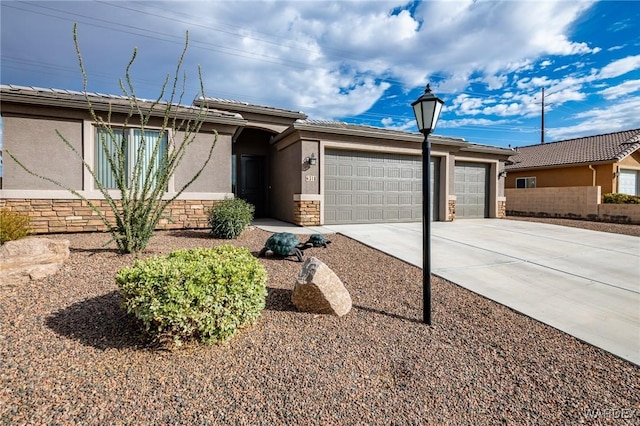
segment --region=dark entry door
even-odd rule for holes
[[[240,190],[239,197],[244,200],[255,206],[255,217],[264,217],[268,216],[267,205],[267,186],[268,188],[266,169],[266,160],[264,156],[259,156],[241,155],[240,178]]]

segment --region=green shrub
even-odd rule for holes
[[[250,224],[253,219],[254,211],[254,206],[239,198],[227,199],[213,206],[208,213],[208,220],[211,231],[215,238],[228,239],[234,239],[238,237],[246,227]]]
[[[609,193],[603,195],[603,202],[609,204],[640,204],[640,197],[636,196],[619,193]]]
[[[151,337],[159,341],[171,338],[176,345],[180,345],[182,340],[193,339],[208,343],[225,341],[232,337],[240,327],[255,322],[265,306],[267,273],[265,269],[247,248],[225,245],[212,248],[199,248],[175,251],[165,257],[154,257],[136,261],[134,266],[121,269],[115,278],[123,299],[123,307],[141,320]]]
[[[27,215],[22,215],[16,212],[2,209],[0,212],[0,244],[4,244],[5,242],[20,239],[26,237],[30,232],[30,219]]]

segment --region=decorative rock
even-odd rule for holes
[[[69,240],[30,237],[22,239],[7,242],[0,247],[0,279],[8,278],[14,276],[28,276],[34,280],[43,278],[56,273],[70,254],[69,247]]]
[[[325,264],[315,257],[310,257],[305,262],[297,278],[292,297],[292,302],[300,311],[307,312],[338,315],[336,316],[342,316],[349,312],[352,306],[352,301],[349,293],[335,273]]]

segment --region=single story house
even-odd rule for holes
[[[214,203],[227,197],[237,196],[256,205],[256,217],[270,217],[300,225],[420,221],[422,199],[421,134],[329,121],[312,120],[300,112],[215,98],[198,99],[209,107],[200,132],[167,188],[169,195],[186,182],[208,151],[208,143],[216,131],[219,135],[213,158],[201,176],[173,203],[168,212],[173,220],[161,222],[161,228],[201,228],[207,226],[206,211]],[[92,200],[102,200],[92,177],[56,134],[57,129],[89,163],[100,169],[99,138],[82,92],[2,85],[0,91],[4,149],[10,151],[32,170],[66,184]],[[443,221],[467,218],[505,216],[504,180],[498,175],[512,150],[471,143],[462,139],[432,135],[430,139],[432,146],[432,220]],[[30,214],[35,232],[70,232],[100,230],[101,226],[91,209],[68,192],[44,180],[31,176],[5,155],[0,206]],[[111,123],[123,125],[129,105],[124,97],[91,93],[89,99],[99,115],[112,110]],[[184,118],[196,113],[197,108],[187,105],[178,107],[175,113]],[[147,128],[160,127],[161,110]],[[136,130],[131,123],[128,127],[134,140]]]
[[[600,186],[602,194],[611,193],[622,193],[632,195],[640,195],[640,128],[617,132],[516,148],[505,168],[507,172],[505,187],[510,188],[577,187]]]

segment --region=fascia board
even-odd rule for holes
[[[34,96],[15,95],[7,92],[2,92],[2,103],[13,103],[72,109],[88,110],[86,100],[75,99],[45,98]],[[111,103],[101,100],[90,100],[94,110],[103,112],[110,110],[115,113],[121,113],[128,114],[131,110],[129,104]],[[209,113],[203,118],[206,123],[227,124],[237,126],[245,126],[249,122],[236,113],[234,117],[215,116]],[[186,119],[193,119],[198,110],[187,107],[181,106],[171,114],[171,118]],[[158,109],[158,113],[153,115],[161,117],[164,116],[164,112]],[[142,108],[143,112],[147,112],[149,108]]]
[[[584,162],[578,163],[574,163],[556,164],[543,166],[521,167],[515,167],[515,169],[513,165],[509,165],[505,166],[505,170],[509,172],[529,171],[542,170],[563,168],[572,167],[582,167],[591,165],[614,164],[618,162],[615,160],[603,160],[601,161]]]

